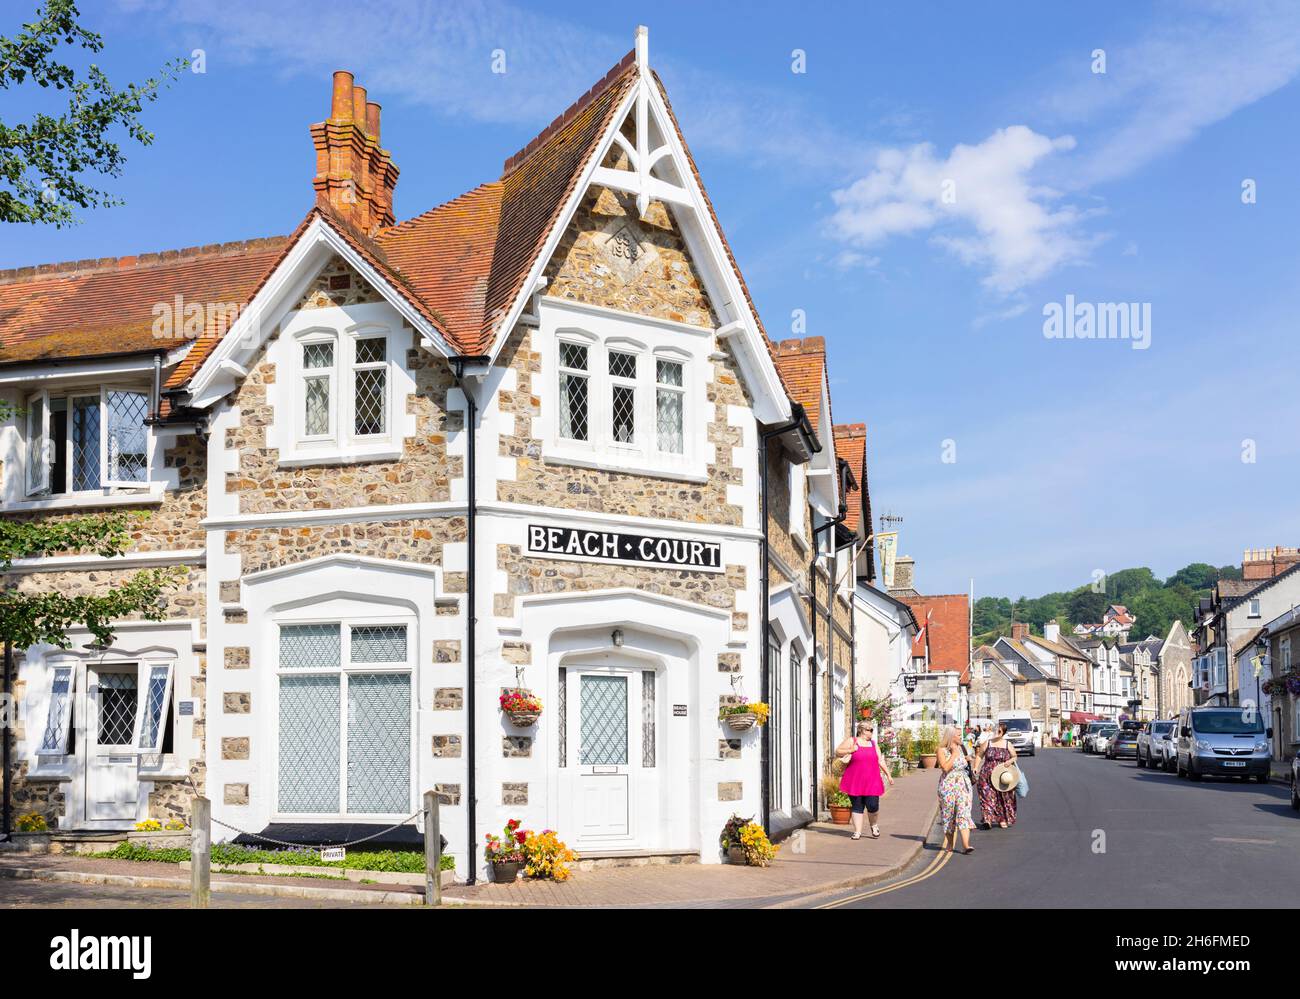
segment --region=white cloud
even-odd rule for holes
[[[1064,264],[1082,259],[1097,240],[1080,232],[1079,223],[1085,213],[1061,202],[1057,192],[1033,183],[1031,175],[1044,159],[1075,148],[1073,137],[1048,138],[1020,124],[999,130],[977,145],[959,144],[944,158],[928,143],[878,152],[872,171],[848,187],[832,193],[836,208],[830,219],[832,232],[847,244],[860,249],[878,245],[891,237],[930,233],[933,240],[955,254],[963,263],[986,270],[983,284],[999,294],[1010,295]]]
[[[1075,82],[1042,98],[1040,107],[1056,121],[1097,124],[1098,130],[1084,145],[1087,151],[1069,177],[1071,186],[1081,188],[1128,175],[1146,163],[1193,138],[1200,131],[1283,87],[1300,73],[1300,12],[1292,0],[1208,0],[1197,5],[1181,5],[1157,26],[1132,42],[1105,45],[1108,69],[1104,75],[1092,75],[1087,58],[1078,58],[1069,68]]]

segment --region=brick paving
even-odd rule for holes
[[[444,888],[444,897],[473,904],[540,907],[697,907],[774,904],[886,878],[908,864],[920,849],[933,824],[937,808],[937,771],[916,771],[898,781],[882,801],[881,839],[850,840],[850,827],[818,823],[782,842],[775,862],[767,869],[711,864],[656,864],[578,871],[565,883],[522,880],[510,885],[484,884]],[[175,881],[189,879],[175,864],[98,859],[71,854],[41,855],[0,852],[0,867],[36,869],[58,876],[125,877],[137,879],[138,885],[79,885],[63,881],[56,896],[0,876],[0,905],[40,904],[43,895],[57,905],[72,905],[81,891],[87,908],[130,897],[130,893],[169,898]],[[234,883],[355,892],[414,894],[420,889],[394,885],[371,885],[324,879],[217,874],[213,872],[214,894]],[[299,899],[301,905],[331,904],[327,901]],[[292,898],[272,904],[294,904]],[[232,897],[225,904],[238,904]]]
[[[770,868],[697,864],[606,868],[574,873],[570,881],[562,883],[521,880],[509,885],[484,884],[447,888],[444,895],[483,903],[548,907],[672,907],[775,903],[789,898],[858,885],[889,876],[908,863],[923,844],[937,814],[937,771],[916,771],[897,781],[882,802],[880,839],[850,840],[851,828],[820,823],[804,831],[801,853],[795,836],[782,842],[777,859]]]

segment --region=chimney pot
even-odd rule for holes
[[[375,102],[367,102],[366,107],[366,131],[378,143],[380,140],[380,127],[381,105]]]
[[[352,120],[353,101],[352,95],[353,85],[353,74],[346,71],[336,71],[333,75],[332,104],[330,118],[337,120]]]
[[[366,97],[366,91],[364,87],[354,85],[352,89],[353,98],[352,105],[352,120],[364,130],[366,125],[367,114],[366,107],[367,102]]]

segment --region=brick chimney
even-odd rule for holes
[[[317,171],[313,183],[318,204],[330,209],[366,233],[394,223],[393,195],[399,171],[392,162],[390,153],[380,147],[380,104],[367,101],[365,88],[354,85],[353,75],[345,70],[333,73],[332,103],[329,120],[310,126],[317,159]]]
[[[1244,552],[1242,564],[1242,579],[1247,580],[1259,580],[1271,578],[1290,568],[1300,560],[1300,548],[1276,546],[1271,549],[1249,549]]]
[[[894,577],[892,591],[906,591],[914,589],[914,559],[909,556],[896,556],[894,566]]]
[[[1011,626],[1011,638],[1014,640],[1021,640],[1027,637],[1030,633],[1030,627],[1028,623],[1024,622],[1013,622]]]

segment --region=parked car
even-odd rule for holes
[[[1121,725],[1114,734],[1109,737],[1106,744],[1105,754],[1107,759],[1117,759],[1128,756],[1136,758],[1140,728],[1136,725]]]
[[[1089,724],[1088,730],[1085,736],[1084,753],[1100,754],[1105,752],[1107,739],[1119,729],[1116,722],[1094,722]]]
[[[1171,739],[1176,727],[1176,722],[1172,719],[1153,721],[1138,734],[1137,765],[1143,767],[1160,768],[1166,770],[1172,770],[1171,761],[1174,757],[1173,746]]]
[[[1034,728],[1031,717],[1028,711],[1020,710],[1003,711],[997,715],[997,723],[1007,725],[1007,740],[1015,749],[1018,755],[1031,756],[1035,755],[1035,747]]]
[[[1199,707],[1182,709],[1176,738],[1178,775],[1199,781],[1204,775],[1233,776],[1248,779],[1253,776],[1259,783],[1267,783],[1270,771],[1270,744],[1274,729],[1265,727],[1262,715],[1255,709],[1243,707]]]

